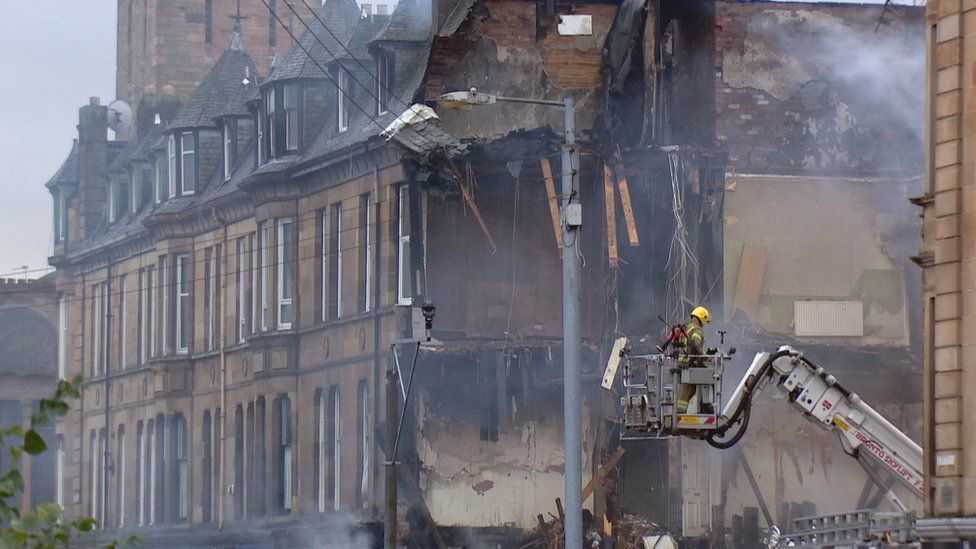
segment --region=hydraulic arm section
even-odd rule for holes
[[[712,446],[722,449],[731,447],[741,439],[748,428],[753,397],[770,383],[785,393],[791,406],[810,421],[838,434],[845,452],[854,457],[896,505],[905,508],[885,486],[873,465],[881,465],[921,497],[923,488],[922,451],[918,445],[857,396],[840,385],[834,377],[789,346],[780,347],[775,353],[759,352],[726,402],[722,405],[721,380],[727,355],[715,355],[701,368],[676,369],[670,358],[660,355],[630,356],[625,342],[619,341],[607,369],[615,370],[619,361],[623,360],[625,394],[622,398],[626,438],[679,435],[705,439]],[[696,400],[702,397],[707,406],[692,404],[685,413],[679,413],[673,403],[678,384],[689,383],[696,385]]]

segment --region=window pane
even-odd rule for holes
[[[195,190],[196,174],[194,133],[183,133],[181,141],[182,166],[181,164],[182,186],[181,190],[183,194],[192,194]]]
[[[286,149],[290,151],[299,149],[299,86],[296,84],[285,85],[284,92],[285,126]]]
[[[168,183],[169,197],[176,197],[176,146],[175,137],[171,135],[167,142],[168,168]]]
[[[290,218],[278,219],[277,249],[278,263],[278,326],[282,329],[287,329],[291,327],[292,317],[292,258],[293,254],[292,247],[293,242],[292,231],[292,222]]]

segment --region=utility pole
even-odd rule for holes
[[[570,96],[563,100],[565,141],[561,158],[563,217],[563,347],[564,388],[565,504],[565,548],[570,549],[582,549],[582,486],[581,463],[582,448],[581,435],[581,371],[580,364],[581,342],[580,316],[581,306],[579,237],[582,220],[582,213],[578,181],[579,152],[576,146],[573,101]]]
[[[579,236],[582,223],[582,212],[579,188],[579,152],[576,145],[575,132],[574,103],[570,96],[561,101],[501,96],[480,92],[475,87],[467,91],[450,92],[440,96],[439,103],[443,107],[460,110],[502,102],[533,104],[562,108],[564,113],[564,141],[561,158],[563,255],[563,348],[564,385],[565,517],[565,548],[570,549],[582,549],[582,491],[581,458],[582,454],[581,431],[581,370],[580,365],[581,343],[580,316],[581,305]]]
[[[397,545],[397,474],[395,457],[392,453],[393,444],[398,430],[397,411],[399,401],[398,390],[399,381],[396,369],[391,363],[386,370],[386,392],[387,396],[386,413],[386,437],[385,446],[387,450],[386,476],[385,481],[386,503],[384,531],[385,535],[385,549],[396,549]]]

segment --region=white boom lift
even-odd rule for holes
[[[702,439],[718,449],[730,448],[742,438],[747,429],[754,396],[770,383],[785,393],[791,406],[810,421],[838,434],[845,452],[856,459],[887,498],[904,512],[905,507],[882,480],[877,467],[889,471],[921,498],[923,489],[922,448],[854,393],[844,388],[833,375],[813,363],[792,347],[782,346],[774,353],[764,352],[758,354],[723,406],[722,381],[725,364],[736,350],[697,356],[698,367],[682,368],[677,367],[676,354],[632,355],[624,337],[615,343],[604,377],[604,387],[610,388],[619,365],[624,364],[623,385],[626,392],[621,399],[624,415],[624,439],[649,438],[679,435]],[[684,383],[696,385],[696,395],[686,413],[678,413],[675,403],[678,385]]]

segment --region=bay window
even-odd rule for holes
[[[175,280],[177,296],[176,303],[176,327],[175,331],[176,339],[176,353],[186,353],[188,349],[190,323],[192,319],[190,312],[190,287],[191,283],[190,274],[189,255],[185,254],[176,255],[176,272]]]
[[[410,305],[412,301],[411,267],[410,248],[410,198],[409,185],[405,184],[399,187],[398,194],[398,265],[397,287],[398,291],[398,303],[402,305]]]
[[[277,257],[278,261],[277,278],[277,292],[278,308],[277,313],[278,329],[290,329],[292,324],[293,282],[292,277],[293,267],[292,263],[293,253],[292,219],[288,218],[277,219]]]

